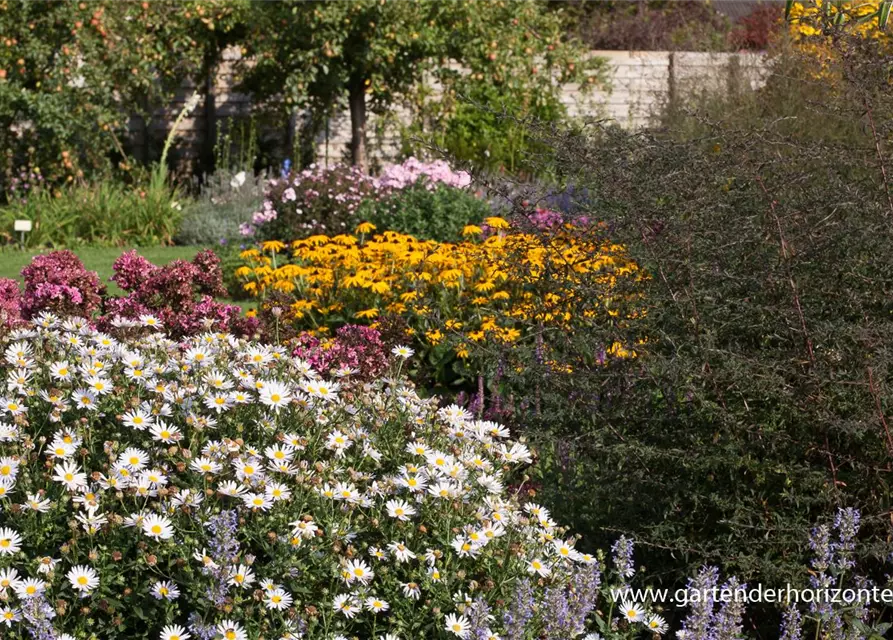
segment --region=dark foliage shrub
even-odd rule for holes
[[[767,3],[758,5],[749,13],[738,19],[729,35],[729,40],[732,46],[739,49],[762,51],[769,49],[774,37],[778,36],[788,26],[783,17],[783,7],[778,3]]]
[[[708,3],[691,0],[632,2],[621,0],[604,2],[572,2],[568,7],[574,17],[575,33],[592,48],[610,50],[675,51],[725,50],[728,46],[729,20]]]
[[[889,514],[893,500],[893,437],[890,426],[893,361],[888,339],[893,331],[893,237],[889,232],[893,211],[888,163],[893,104],[888,88],[892,59],[876,42],[838,36],[839,55],[820,62],[808,55],[780,57],[766,87],[755,94],[678,109],[665,130],[631,133],[608,127],[562,135],[550,127],[533,132],[551,143],[559,172],[585,196],[585,205],[650,276],[641,283],[643,312],[627,322],[622,312],[613,327],[591,321],[588,330],[548,333],[524,344],[481,352],[489,361],[474,401],[481,412],[496,411],[538,442],[544,474],[538,478],[540,496],[586,534],[588,544],[604,545],[621,533],[636,537],[649,568],[672,582],[681,563],[719,562],[747,581],[802,582],[797,566],[807,559],[810,522],[840,505],[862,509],[861,559],[889,558]],[[614,341],[635,345],[635,358],[604,360],[599,353]],[[536,193],[528,193],[518,210],[537,202]],[[592,292],[582,285],[576,294],[583,299]]]

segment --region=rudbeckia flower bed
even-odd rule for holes
[[[636,296],[629,288],[643,275],[621,246],[607,240],[596,224],[583,228],[569,225],[534,233],[516,230],[503,218],[492,217],[485,220],[492,234],[484,238],[480,226],[466,226],[466,240],[460,243],[438,242],[389,231],[373,235],[376,227],[365,222],[352,234],[311,236],[289,244],[273,240],[241,254],[246,263],[235,272],[248,292],[261,298],[274,294],[284,322],[308,330],[337,327],[349,322],[376,322],[380,317],[393,316],[403,318],[418,347],[427,353],[446,350],[461,358],[468,357],[471,345],[489,342],[504,345],[524,339],[523,327],[569,331],[588,322],[622,323],[635,314]],[[632,356],[632,345],[616,343],[605,345],[608,356],[624,358]]]
[[[148,638],[164,640],[274,638],[568,638],[582,635],[603,579],[601,562],[574,549],[574,539],[531,499],[523,475],[532,452],[499,424],[477,420],[463,409],[420,398],[401,373],[412,350],[396,347],[381,374],[369,381],[347,368],[330,377],[284,349],[213,332],[173,341],[156,320],[99,333],[86,319],[42,314],[2,338],[6,384],[0,404],[0,622],[3,638]],[[651,620],[640,611],[635,629]]]

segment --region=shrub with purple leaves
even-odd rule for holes
[[[21,321],[21,294],[18,284],[15,280],[7,278],[0,278],[0,328],[7,329],[15,327]]]
[[[24,289],[21,300],[21,315],[26,318],[30,318],[42,312],[50,312],[67,316],[89,317],[99,309],[105,289],[96,273],[85,269],[83,264],[73,252],[66,250],[36,256],[21,272],[24,282]]]
[[[292,355],[306,360],[317,371],[332,373],[338,376],[351,375],[363,377],[370,379],[379,375],[386,369],[389,358],[384,344],[378,331],[369,327],[358,325],[345,325],[336,330],[334,338],[319,338],[307,333],[300,334],[296,339]]]
[[[240,334],[251,333],[250,320],[240,319],[241,308],[217,302],[214,298],[225,295],[219,258],[209,249],[198,253],[192,261],[176,260],[164,266],[154,265],[135,251],[125,252],[113,263],[114,275],[110,279],[126,292],[127,296],[110,298],[105,302],[105,314],[97,320],[97,325],[106,329],[114,323],[130,321],[136,322],[149,315],[165,326],[170,334],[178,337],[192,335],[204,331],[233,331]]]

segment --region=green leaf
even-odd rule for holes
[[[893,0],[884,0],[881,4],[877,12],[878,22],[878,26],[881,31],[885,30],[893,4]]]

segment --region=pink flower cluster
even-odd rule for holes
[[[389,190],[401,190],[422,181],[428,189],[432,190],[440,184],[457,188],[465,188],[471,184],[471,175],[464,171],[453,171],[447,162],[441,160],[425,163],[411,156],[401,164],[390,165],[384,169],[382,173],[375,181],[375,188]]]
[[[373,379],[382,373],[387,367],[389,358],[384,344],[378,331],[369,327],[357,325],[344,325],[337,330],[334,339],[324,342],[308,333],[302,333],[295,340],[296,345],[291,354],[305,360],[316,370],[322,372],[336,371],[340,369],[350,369],[354,376],[360,376],[364,379]]]
[[[253,214],[251,222],[240,225],[240,233],[244,236],[254,236],[259,227],[278,221],[289,227],[295,227],[309,233],[318,232],[343,232],[345,228],[335,228],[339,224],[344,227],[365,199],[377,197],[375,181],[358,168],[340,164],[328,168],[313,164],[307,168],[280,179],[269,180],[265,201],[261,208]]]
[[[213,298],[225,295],[219,258],[209,249],[198,253],[192,261],[176,260],[164,266],[154,265],[135,251],[124,252],[113,264],[114,275],[110,278],[128,295],[107,299],[105,306],[105,315],[96,322],[100,326],[110,324],[115,317],[135,320],[144,315],[153,315],[163,323],[169,333],[175,336],[193,335],[203,331],[235,331],[241,310],[238,306],[219,303]]]
[[[42,312],[50,312],[63,316],[72,316],[91,317],[100,307],[105,290],[96,273],[85,269],[79,258],[72,251],[64,250],[36,256],[21,272],[24,282],[24,290],[21,297],[20,308],[21,316],[28,319]]]
[[[453,171],[447,163],[441,160],[426,163],[412,157],[402,163],[386,167],[380,176],[375,178],[354,167],[341,164],[326,168],[314,164],[302,171],[269,181],[265,200],[261,208],[253,214],[251,222],[240,225],[240,233],[244,236],[255,236],[262,227],[265,238],[292,239],[297,231],[307,234],[316,233],[334,234],[349,231],[359,208],[365,201],[378,201],[419,183],[431,191],[441,185],[456,188],[465,188],[471,184],[471,175],[464,171]]]

